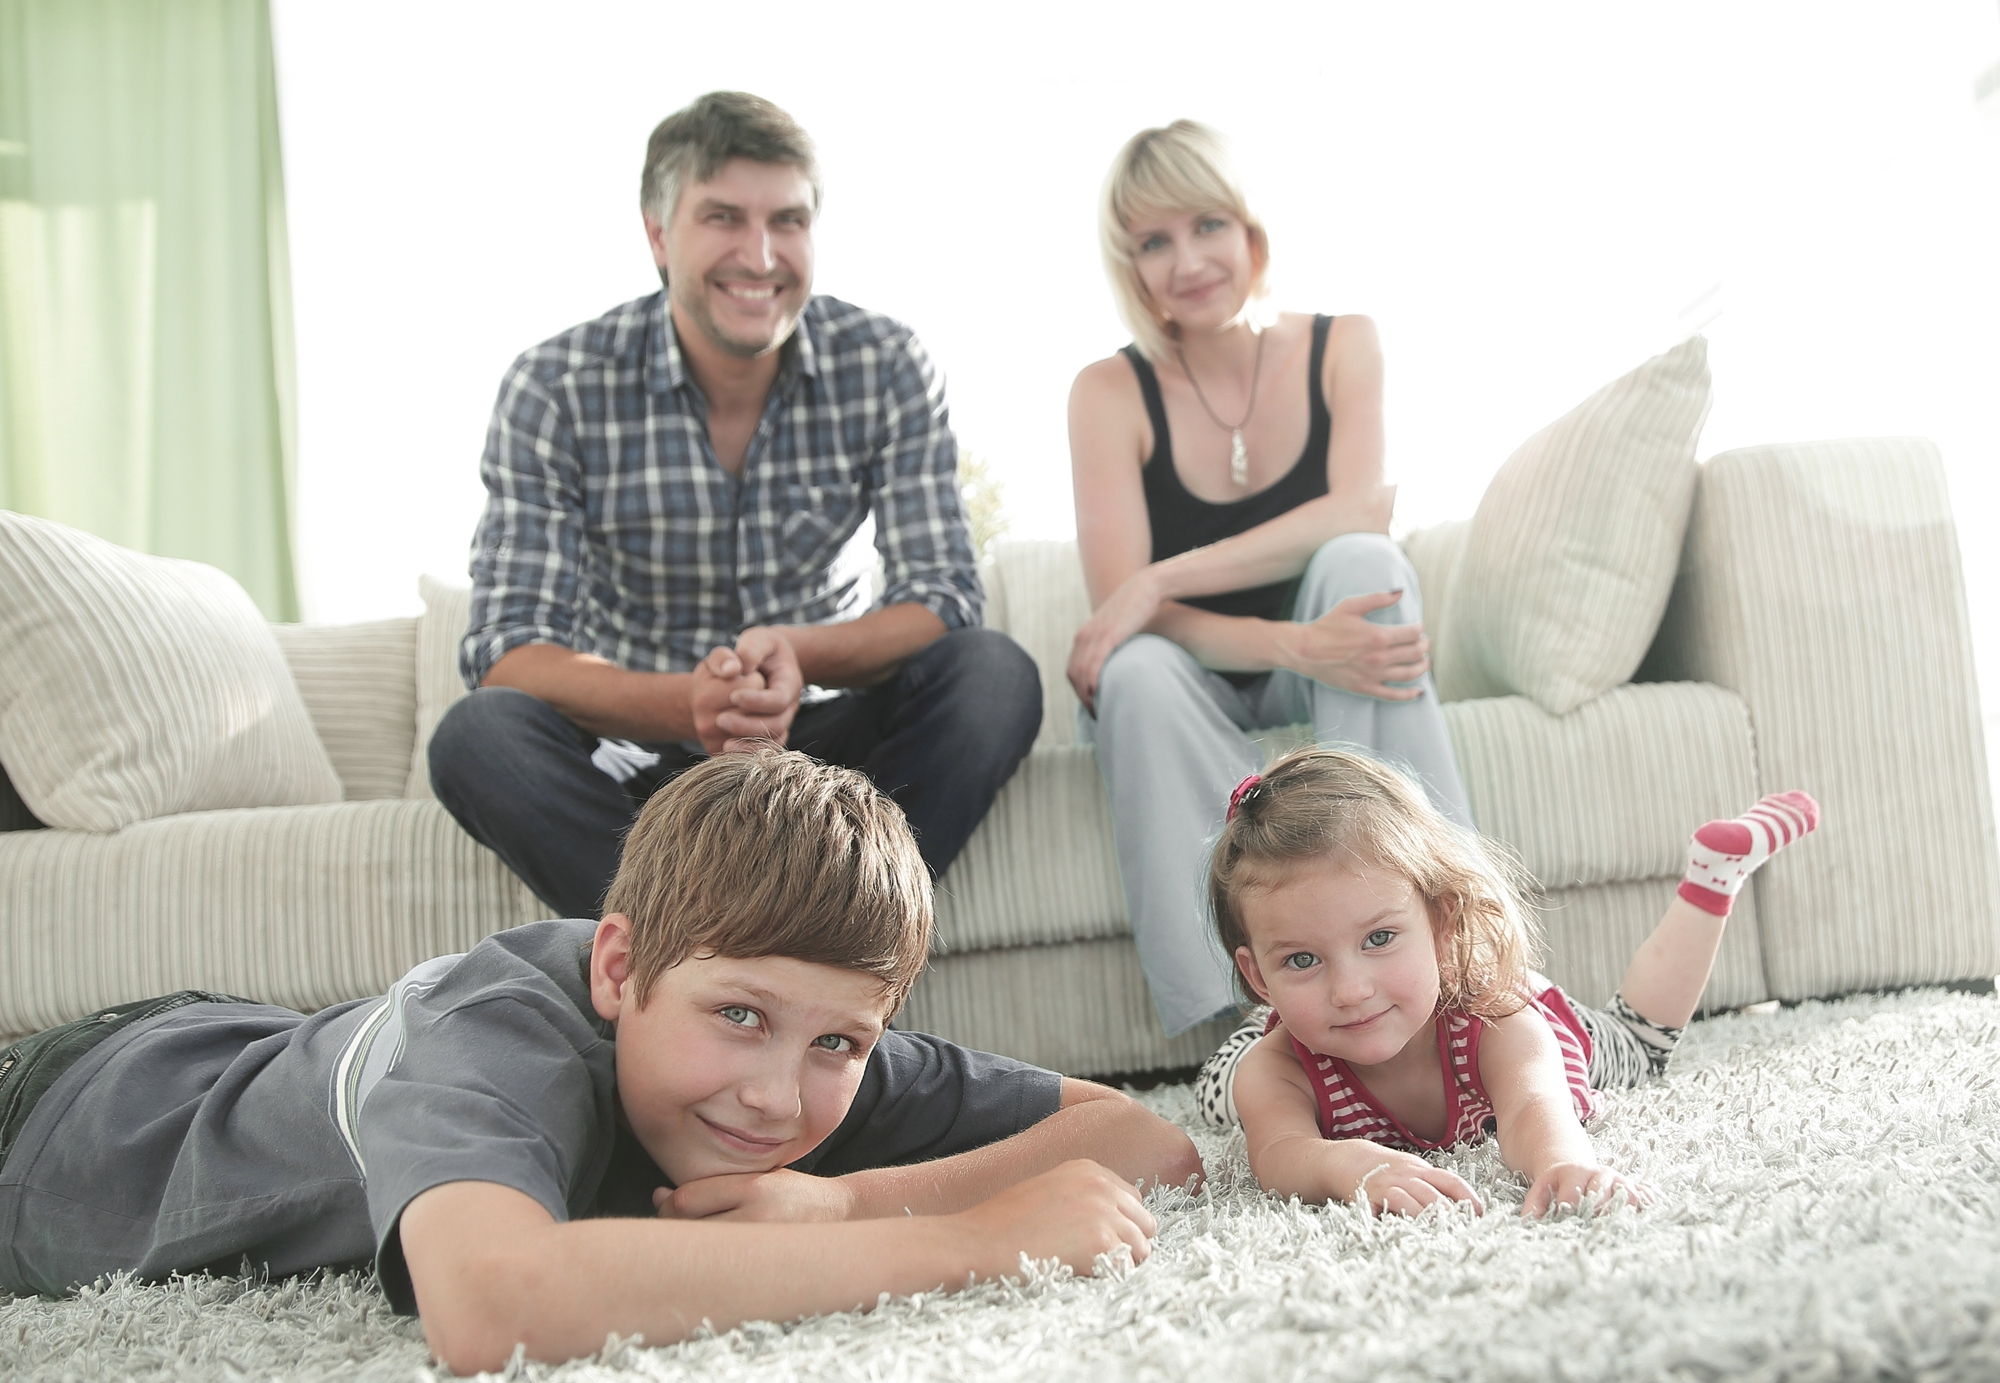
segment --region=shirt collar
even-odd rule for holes
[[[673,326],[665,290],[655,296],[654,305],[649,309],[647,387],[655,394],[671,393],[692,381]],[[818,377],[817,353],[813,339],[811,306],[814,299],[809,299],[784,350],[785,355],[774,387],[784,388],[797,377]]]
[[[815,299],[809,297],[796,325],[791,341],[791,358],[787,363],[787,368],[798,377],[818,377],[817,354],[813,339],[813,319],[812,306]]]
[[[658,394],[668,394],[680,388],[690,379],[673,329],[664,288],[655,298],[648,314],[648,338],[646,382],[649,391]]]

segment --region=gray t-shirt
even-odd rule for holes
[[[617,1117],[613,1030],[590,1006],[588,966],[594,923],[574,920],[533,923],[491,937],[464,955],[434,959],[408,973],[385,997],[335,1006],[311,1016],[254,1004],[194,1004],[122,1031],[85,1055],[44,1094],[0,1171],[0,1289],[58,1294],[116,1269],[155,1279],[177,1270],[237,1271],[244,1261],[273,1275],[375,1260],[385,1292],[400,1312],[415,1310],[396,1230],[402,1210],[425,1189],[461,1179],[498,1182],[531,1196],[559,1221],[596,1215],[652,1215],[651,1190],[669,1183]],[[822,1175],[922,1161],[980,1147],[1033,1125],[1059,1106],[1059,1075],[920,1034],[889,1031],[870,1057],[856,1100],[838,1130],[794,1167]]]

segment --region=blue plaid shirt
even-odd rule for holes
[[[546,341],[518,358],[501,385],[481,466],[489,500],[473,541],[471,621],[459,655],[461,676],[475,688],[508,649],[533,642],[560,645],[636,671],[685,671],[752,624],[828,624],[870,609],[873,575],[864,526],[870,524],[886,582],[877,604],[921,603],[952,629],[980,623],[983,595],[957,489],[957,452],[937,371],[911,330],[889,318],[819,295],[805,307],[749,446],[740,479],[714,461],[707,430],[707,405],[680,352],[661,292]]]

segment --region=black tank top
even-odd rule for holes
[[[1135,345],[1122,348],[1137,376],[1155,438],[1154,451],[1141,470],[1152,537],[1152,558],[1155,562],[1251,529],[1328,492],[1327,464],[1332,420],[1322,390],[1324,354],[1332,317],[1318,314],[1313,321],[1308,381],[1310,431],[1297,463],[1276,482],[1239,500],[1219,504],[1203,501],[1186,490],[1174,466],[1168,423],[1157,375]],[[1282,620],[1291,616],[1298,583],[1294,578],[1265,586],[1187,599],[1184,603],[1220,614]]]

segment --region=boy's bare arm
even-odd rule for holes
[[[912,1165],[863,1171],[827,1179],[787,1171],[708,1178],[655,1196],[656,1204],[665,1215],[783,1221],[862,1219],[886,1216],[949,1214],[976,1205],[1004,1189],[1072,1159],[1088,1158],[1130,1183],[1184,1185],[1203,1173],[1199,1156],[1186,1133],[1124,1094],[1090,1082],[1064,1078],[1059,1110],[1021,1133],[976,1150]]]
[[[415,1198],[400,1217],[400,1242],[432,1353],[458,1374],[500,1368],[520,1343],[532,1359],[558,1362],[598,1351],[609,1333],[642,1335],[648,1344],[672,1343],[706,1322],[722,1330],[748,1319],[790,1320],[808,1314],[872,1307],[879,1296],[955,1287],[1017,1271],[1020,1257],[1057,1258],[1082,1274],[1122,1242],[1142,1261],[1156,1226],[1131,1186],[1096,1164],[1078,1161],[1062,1165],[958,1214],[824,1224],[755,1224],[635,1219],[595,1219],[558,1223],[530,1196],[486,1181],[447,1183]]]
[[[1059,1108],[1053,1115],[1007,1139],[970,1152],[926,1163],[854,1173],[839,1180],[854,1184],[860,1215],[947,1214],[974,1205],[1006,1188],[1071,1159],[1084,1158],[1097,1162],[1128,1183],[1182,1185],[1202,1177],[1202,1161],[1186,1133],[1123,1093],[1086,1081],[1064,1078]]]

